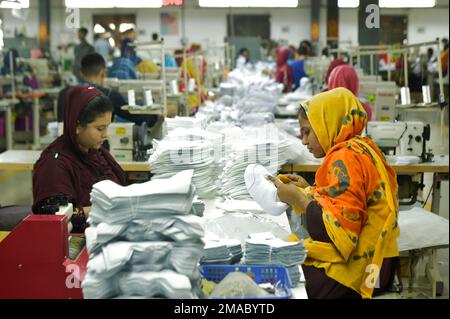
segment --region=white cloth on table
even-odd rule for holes
[[[398,216],[398,222],[400,230],[400,236],[397,238],[399,251],[405,251],[415,249],[420,249],[430,247],[449,246],[449,221],[442,217],[419,207],[414,207],[407,210],[400,210]]]

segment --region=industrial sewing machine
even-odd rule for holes
[[[392,151],[396,155],[403,157],[405,162],[413,161],[409,164],[416,164],[420,162],[431,162],[433,158],[433,153],[426,151],[426,142],[430,140],[430,125],[422,122],[386,122],[368,121],[366,128],[366,133],[377,145],[381,149],[385,155],[390,155]],[[418,191],[424,188],[424,178],[423,173],[418,176],[417,174],[403,175],[397,176],[398,188],[398,194],[399,202],[404,205],[412,205],[417,202]],[[392,159],[387,158],[390,162]]]
[[[8,229],[7,235],[0,242],[0,298],[14,299],[19,298],[38,298],[79,299],[83,298],[81,283],[86,271],[88,259],[88,253],[84,245],[85,241],[83,236],[70,233],[71,226],[70,219],[73,212],[71,204],[60,207],[56,207],[54,213],[47,215],[28,215],[17,223],[13,229]],[[74,253],[72,244],[77,239],[81,239],[82,243]]]
[[[111,155],[118,161],[146,161],[148,156],[146,150],[149,149],[147,124],[144,122],[139,126],[131,122],[114,122],[109,125],[108,130],[108,138]]]
[[[419,156],[422,162],[427,162],[432,160],[432,154],[426,152],[426,142],[430,140],[430,124],[425,125],[423,122],[395,122],[373,121],[368,121],[366,128],[366,133],[386,155],[390,155],[390,152],[394,151],[394,155],[409,156]]]

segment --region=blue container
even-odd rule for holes
[[[276,295],[262,297],[250,296],[243,297],[239,296],[219,297],[214,297],[214,299],[289,299],[293,296],[290,288],[292,288],[292,283],[288,271],[284,266],[274,265],[200,265],[201,276],[207,280],[219,283],[228,273],[236,271],[247,273],[257,284],[266,283],[270,283],[277,286],[277,291],[281,292],[280,296]]]

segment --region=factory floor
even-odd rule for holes
[[[31,205],[32,201],[32,193],[31,172],[0,171],[0,205],[4,206],[9,205]],[[418,120],[430,123],[432,128],[431,135],[431,139],[427,147],[435,154],[449,154],[449,132],[448,121],[447,119],[441,136],[440,118],[433,115],[420,114],[420,119],[410,115],[407,120]],[[400,294],[391,294],[382,297],[384,298],[411,298],[418,299],[427,298],[430,294],[428,283],[424,277],[425,270],[426,258],[419,260],[416,271],[418,278],[411,289],[404,289],[404,292]],[[438,252],[438,268],[441,279],[444,284],[443,294],[437,298],[449,299],[449,293],[448,289],[449,283],[449,249],[440,249]],[[432,182],[432,174],[425,174],[425,188],[422,192],[426,198]],[[448,219],[448,210],[442,216]],[[408,280],[404,280],[405,285]]]

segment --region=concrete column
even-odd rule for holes
[[[358,11],[358,37],[359,45],[379,45],[380,39],[380,31],[379,24],[380,18],[378,15],[378,27],[374,26],[372,22],[374,22],[373,15],[373,11],[370,10],[370,6],[376,5],[378,8],[378,13],[380,12],[378,4],[378,0],[360,0],[360,3]],[[371,69],[370,64],[370,56],[365,56],[361,58],[361,66],[368,75]],[[373,60],[373,64],[378,64],[378,55]],[[375,69],[377,69],[375,65]]]
[[[49,35],[50,25],[50,0],[39,0],[39,30],[38,35],[39,45],[41,49],[49,50],[50,46],[50,39]]]

